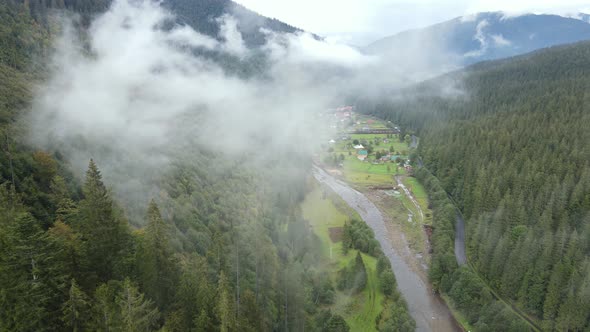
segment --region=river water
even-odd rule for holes
[[[390,261],[397,280],[398,288],[408,303],[410,313],[417,323],[417,331],[439,331],[444,332],[461,330],[452,316],[447,306],[411,268],[402,258],[400,254],[395,250],[387,236],[387,232],[384,219],[380,211],[368,198],[345,183],[335,178],[319,167],[314,166],[313,174],[317,181],[328,186],[335,192],[351,207],[356,210],[365,222],[373,229],[376,238],[381,245],[383,251]]]

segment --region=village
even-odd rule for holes
[[[367,198],[382,217],[384,228],[376,235],[386,239],[400,253],[404,253],[403,262],[422,280],[427,280],[427,268],[430,257],[429,237],[432,233],[432,212],[429,208],[427,193],[413,174],[412,160],[415,159],[418,138],[389,122],[355,112],[354,106],[344,106],[322,112],[318,116],[323,129],[316,137],[316,148],[314,156],[314,163],[317,169],[342,182],[352,190]],[[324,258],[335,280],[340,270],[354,259],[354,253],[342,251],[343,227],[353,219],[362,221],[360,211],[367,211],[368,206],[347,202],[324,182],[326,177],[318,175],[302,207],[304,216],[310,223],[311,228],[321,241],[324,252]],[[374,331],[373,324],[381,312],[383,295],[378,286],[377,261],[369,255],[363,253],[362,257],[366,264],[368,276],[367,287],[363,292],[352,297],[336,292],[336,300],[331,310],[342,315],[354,331]],[[403,267],[397,266],[398,271]]]
[[[324,118],[329,124],[333,137],[327,139],[325,143],[321,143],[321,150],[319,154],[320,161],[331,168],[331,172],[343,177],[354,183],[370,182],[368,183],[391,182],[392,176],[399,175],[411,175],[412,171],[411,158],[413,139],[411,135],[402,133],[400,128],[390,123],[386,123],[362,114],[355,113],[353,106],[344,106],[329,111],[324,114]],[[364,179],[358,178],[364,175]]]
[[[315,163],[331,175],[343,181],[368,197],[379,207],[384,217],[389,220],[392,231],[404,234],[404,239],[417,255],[420,266],[428,265],[430,247],[428,239],[432,232],[432,214],[425,189],[413,175],[419,140],[412,132],[406,131],[393,123],[355,112],[355,106],[344,106],[324,111],[321,116],[326,129],[318,144],[315,156]]]

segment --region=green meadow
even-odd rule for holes
[[[341,241],[334,243],[330,237],[330,228],[343,227],[345,222],[350,219],[348,212],[341,208],[345,202],[334,202],[337,198],[330,193],[325,194],[321,187],[317,186],[307,196],[302,205],[303,215],[310,223],[314,232],[321,241],[323,256],[332,279],[334,285],[336,285],[339,270],[348,265],[356,256],[356,250],[349,250],[348,254],[343,254]],[[383,308],[384,294],[380,291],[376,267],[377,259],[368,255],[362,254],[363,259],[367,273],[367,286],[363,291],[357,294],[350,294],[337,290],[334,303],[329,307],[333,312],[343,316],[352,331],[376,331],[375,320]]]

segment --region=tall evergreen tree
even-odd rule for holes
[[[75,332],[83,330],[87,319],[87,312],[89,304],[89,301],[85,293],[79,288],[74,279],[72,279],[68,294],[68,300],[64,304],[62,308],[63,315],[62,318],[65,324]]]
[[[117,276],[116,271],[124,270],[123,265],[124,251],[129,248],[128,227],[123,219],[116,213],[113,201],[107,189],[102,181],[102,176],[94,161],[90,160],[83,189],[84,197],[80,205],[80,220],[77,226],[82,236],[86,261],[86,270],[91,274],[90,278],[98,282],[105,282]]]
[[[130,332],[140,332],[153,331],[157,330],[157,324],[160,314],[158,310],[154,305],[152,301],[144,298],[144,294],[140,293],[137,288],[132,283],[130,279],[126,278],[119,293],[116,298],[116,302],[120,311],[121,322],[122,330]]]
[[[173,258],[174,253],[170,246],[170,227],[163,220],[157,205],[152,199],[149,205],[147,213],[147,223],[141,247],[138,253],[138,260],[141,282],[146,294],[162,309],[169,305],[174,295],[174,288],[176,284],[177,276],[177,267]]]
[[[222,270],[219,277],[217,291],[217,296],[216,313],[219,324],[220,331],[223,332],[234,331],[235,323],[235,317],[233,305],[232,293],[230,288],[229,281]]]

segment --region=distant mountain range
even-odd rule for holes
[[[590,39],[590,15],[580,14],[575,17],[565,17],[554,15],[536,15],[530,14],[519,16],[511,17],[499,12],[489,12],[469,16],[459,17],[455,19],[421,29],[406,31],[377,41],[364,48],[365,53],[397,57],[400,53],[409,56],[433,56],[437,62],[448,64],[449,60],[458,67],[486,60],[491,60],[513,56],[556,45],[571,43]]]

